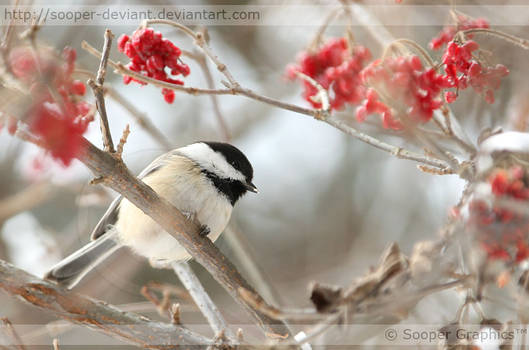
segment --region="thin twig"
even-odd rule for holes
[[[96,81],[89,79],[87,83],[92,89],[96,98],[96,104],[100,117],[100,126],[103,139],[104,148],[106,152],[114,153],[115,151],[109,126],[105,103],[103,86],[111,47],[112,40],[114,36],[110,30],[106,29],[104,37],[104,44],[99,67],[97,74]]]
[[[225,64],[223,64],[215,54],[211,50],[206,40],[204,33],[199,32],[195,32],[186,26],[179,23],[167,20],[145,20],[141,25],[145,27],[150,26],[156,24],[161,24],[170,26],[175,28],[183,32],[189,36],[194,39],[195,44],[203,50],[203,51],[211,60],[216,66],[219,71],[227,78],[231,86],[229,87],[235,88],[240,84],[235,80]]]
[[[339,7],[337,8],[332,10],[325,18],[322,24],[319,26],[317,31],[310,43],[308,47],[308,51],[310,52],[314,52],[319,46],[321,44],[322,38],[326,30],[329,25],[337,16],[340,12],[344,10],[344,7]]]
[[[0,321],[8,336],[8,337],[12,339],[12,344],[19,350],[26,350],[22,340],[17,332],[8,318],[0,318]]]
[[[196,61],[201,69],[204,75],[207,85],[209,89],[215,89],[215,84],[212,75],[205,57],[203,53],[190,53],[186,55],[186,56]],[[218,100],[217,95],[211,94],[210,97],[212,104],[214,113],[217,120],[219,124],[221,131],[223,135],[223,139],[228,142],[232,139],[224,117],[222,114]],[[183,53],[186,54],[186,52]]]
[[[228,325],[224,318],[203,287],[201,283],[189,266],[187,262],[183,261],[184,262],[174,262],[170,265],[179,278],[182,283],[186,288],[205,318],[207,319],[215,334],[222,332],[232,341],[236,340],[235,334],[230,330]]]
[[[307,82],[319,91],[317,94],[310,99],[317,103],[321,103],[321,110],[322,112],[321,117],[323,121],[329,115],[330,111],[330,105],[329,98],[327,90],[312,78],[305,74],[295,70],[294,74]]]
[[[138,110],[134,104],[133,104],[115,89],[110,86],[104,86],[105,97],[106,95],[119,104],[129,113],[142,129],[146,131],[151,136],[153,140],[157,142],[166,150],[171,150],[173,147],[171,143],[168,139],[150,120],[145,113]],[[81,69],[76,69],[73,74],[84,75],[95,80],[95,75],[89,71]]]
[[[496,30],[492,29],[482,28],[474,28],[472,29],[465,30],[461,32],[465,36],[469,34],[484,34],[497,37],[516,45],[524,49],[529,49],[529,41],[525,39],[517,37],[513,35]]]
[[[241,264],[244,271],[256,288],[266,300],[273,304],[278,305],[282,304],[282,299],[280,294],[273,288],[273,284],[257,262],[254,250],[243,233],[235,223],[233,219],[223,233],[223,237],[232,249],[236,261],[237,261]]]
[[[180,309],[180,304],[178,303],[173,303],[170,310],[171,316],[171,323],[174,324],[178,325],[181,324]]]
[[[123,132],[122,137],[121,137],[115,153],[116,156],[121,159],[124,147],[125,144],[130,133],[130,128],[128,124],[127,124]]]

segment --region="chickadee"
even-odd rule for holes
[[[157,158],[141,172],[138,177],[160,195],[169,201],[188,218],[195,218],[201,225],[201,234],[209,236],[214,242],[226,227],[231,215],[234,204],[248,191],[258,193],[252,182],[253,172],[251,164],[242,152],[230,144],[215,142],[198,142],[171,151]],[[72,289],[88,272],[122,246],[128,246],[136,253],[156,262],[169,262],[187,260],[190,256],[177,240],[128,200],[119,196],[111,204],[91,234],[92,242],[72,254],[60,262],[44,277]]]

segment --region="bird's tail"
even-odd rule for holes
[[[120,244],[116,240],[116,231],[113,229],[81,248],[64,259],[54,266],[43,278],[51,280],[69,289],[77,285],[84,276],[119,248]]]

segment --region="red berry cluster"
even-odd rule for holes
[[[365,89],[360,79],[360,73],[366,62],[370,59],[371,55],[368,49],[362,46],[354,46],[351,51],[346,38],[331,38],[315,52],[302,52],[297,59],[297,64],[287,66],[287,76],[291,79],[297,78],[295,72],[300,72],[312,78],[316,81],[324,88],[330,90],[331,94],[330,99],[330,103],[331,109],[336,110],[342,109],[347,104],[353,104],[357,103],[363,99],[365,94]],[[319,91],[309,82],[303,80],[304,90],[303,97],[315,108],[321,108],[321,101],[316,101],[315,97]]]
[[[432,118],[434,110],[438,109],[443,104],[440,96],[441,90],[450,86],[449,82],[446,77],[439,74],[433,68],[425,69],[418,56],[400,56],[398,57],[390,57],[383,60],[376,60],[364,69],[361,74],[364,84],[372,86],[386,98],[391,100],[393,109],[386,106],[378,100],[377,95],[372,92],[366,95],[366,99],[356,112],[357,119],[362,122],[368,114],[377,113],[382,115],[384,127],[398,129],[402,127],[401,123],[395,117],[395,109],[410,116],[416,122],[427,122]]]
[[[493,260],[497,259],[517,263],[529,258],[529,217],[521,215],[499,205],[492,205],[483,200],[473,200],[469,205],[469,222],[481,247],[487,254],[488,258]],[[492,194],[496,198],[504,198],[519,201],[529,201],[529,174],[521,166],[515,166],[508,169],[498,169],[491,174],[488,179]]]
[[[494,101],[494,91],[500,87],[501,79],[509,74],[508,70],[504,65],[498,64],[493,67],[488,67],[484,66],[473,56],[473,52],[479,49],[479,45],[475,42],[470,40],[462,44],[455,41],[450,42],[447,47],[442,58],[447,79],[449,80],[450,86],[459,90],[465,89],[470,86],[479,94],[484,95],[486,101],[492,104]],[[445,96],[447,103],[453,103],[457,97],[456,92],[450,91]]]
[[[124,34],[118,39],[118,50],[128,56],[132,61],[126,66],[133,71],[134,71],[155,79],[173,84],[184,85],[183,81],[171,77],[181,74],[185,77],[191,72],[187,64],[179,63],[179,59],[181,55],[181,50],[170,41],[162,36],[161,32],[156,32],[151,28],[143,28],[135,31],[131,37]],[[167,103],[173,103],[175,96],[174,91],[169,89],[163,88],[162,93]],[[124,83],[129,84],[132,80],[144,85],[145,83],[128,76],[124,76]],[[166,73],[167,69],[171,74]]]
[[[489,24],[487,20],[482,18],[474,19],[464,16],[459,15],[457,18],[457,25],[453,25],[444,27],[437,37],[436,37],[431,40],[429,45],[431,49],[436,50],[440,49],[445,45],[452,41],[454,37],[458,31],[462,31],[470,29],[481,28],[489,28]],[[466,36],[471,40],[472,35]]]
[[[29,85],[33,101],[25,118],[31,132],[40,137],[53,158],[60,160],[65,165],[69,165],[74,157],[81,151],[82,143],[81,137],[87,129],[89,122],[93,120],[92,107],[85,101],[79,99],[84,95],[86,91],[85,85],[78,80],[73,80],[72,77],[75,67],[76,53],[74,49],[67,47],[63,50],[61,59],[57,59],[50,50],[41,49],[38,53],[26,46],[12,49],[9,58],[13,73],[21,81]],[[11,123],[9,132],[16,132],[16,124]],[[54,90],[58,95],[52,93]]]

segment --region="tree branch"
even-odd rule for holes
[[[205,348],[213,342],[209,339],[180,326],[152,321],[145,317],[132,313],[122,311],[108,304],[64,289],[54,284],[31,275],[5,262],[0,259],[0,289],[9,294],[17,297],[60,318],[79,324],[84,325],[130,344],[151,349],[173,349],[181,345],[196,345],[200,348]]]
[[[206,89],[191,87],[186,87],[179,85],[169,83],[151,78],[130,70],[121,63],[110,60],[107,63],[114,68],[119,74],[130,76],[137,80],[160,87],[187,93],[191,95],[206,95],[210,94],[219,95],[239,95],[280,108],[291,111],[318,119],[361,141],[401,158],[415,161],[443,169],[450,167],[447,163],[441,160],[405,150],[399,147],[391,145],[359,131],[333,116],[325,118],[322,110],[306,108],[261,95],[249,89],[244,88],[239,85],[236,87],[224,89]],[[101,57],[101,53],[96,49],[83,40],[81,47],[91,54],[97,57]]]
[[[203,287],[201,283],[186,261],[174,262],[170,265],[179,278],[182,283],[186,288],[197,306],[208,321],[216,335],[223,333],[227,336],[230,341],[235,341],[235,335],[229,328],[227,323],[222,315]]]
[[[103,137],[104,150],[111,153],[115,152],[111,134],[110,132],[105,103],[103,86],[105,77],[107,64],[108,64],[110,51],[113,35],[109,29],[106,29],[104,37],[104,44],[99,67],[97,74],[96,81],[90,79],[86,82],[92,89],[96,98],[96,104],[100,117],[100,123],[101,133]]]

